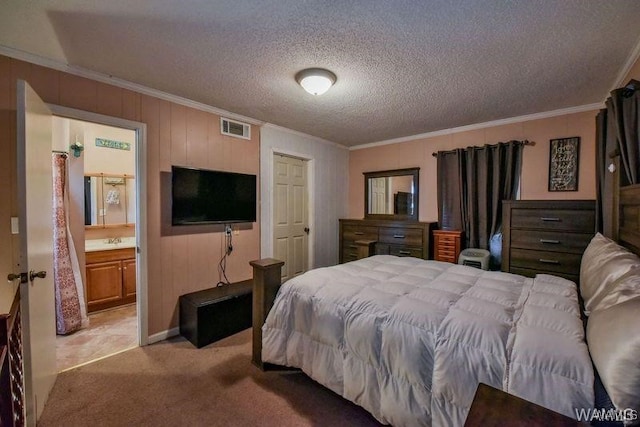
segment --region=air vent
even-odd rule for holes
[[[221,118],[221,134],[246,139],[251,139],[251,126],[248,124],[224,118]]]

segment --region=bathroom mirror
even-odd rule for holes
[[[389,219],[418,221],[419,172],[419,168],[404,169],[370,172],[364,172],[365,218],[372,219]]]
[[[84,207],[85,227],[103,228],[109,226],[118,226],[135,224],[135,180],[133,176],[129,175],[99,174],[87,174],[84,178],[84,187],[85,203]]]

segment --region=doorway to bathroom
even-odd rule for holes
[[[68,226],[77,257],[79,274],[82,278],[84,294],[84,311],[88,317],[80,330],[56,337],[56,361],[58,373],[63,371],[128,350],[139,345],[139,311],[137,305],[137,259],[136,242],[138,210],[137,202],[137,134],[134,130],[64,117],[53,116],[53,151],[67,153]]]

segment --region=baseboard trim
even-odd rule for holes
[[[151,344],[159,342],[170,338],[179,335],[179,327],[176,327],[171,329],[160,332],[149,336],[148,339],[148,344]]]

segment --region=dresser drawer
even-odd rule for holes
[[[400,228],[380,227],[379,232],[379,240],[381,243],[396,244],[410,246],[423,246],[423,233],[421,229],[409,228]]]
[[[378,240],[378,227],[372,226],[350,225],[344,225],[343,230],[343,238],[345,241],[368,240]]]
[[[592,210],[546,209],[527,209],[515,208],[511,210],[511,228],[522,228],[587,232],[593,231],[595,220],[595,212]]]
[[[512,272],[514,272],[513,267],[523,268],[537,270],[541,272],[547,272],[551,273],[556,272],[571,274],[579,274],[581,258],[581,254],[576,254],[560,252],[555,252],[528,250],[512,248],[510,253]]]
[[[422,258],[423,254],[421,248],[411,248],[404,246],[389,245],[389,254],[397,256],[409,256],[417,258]]]
[[[444,242],[441,240],[436,242],[435,255],[435,260],[445,261],[449,261],[455,258],[459,255],[458,246],[455,241],[451,242]]]
[[[343,244],[343,262],[347,262],[357,260],[358,258],[358,250],[356,246],[354,245],[349,244],[345,244],[344,246]]]
[[[447,252],[445,251],[438,251],[435,256],[434,259],[438,261],[448,262],[453,263],[457,263],[459,254],[456,253],[456,251]]]
[[[513,229],[511,232],[511,248],[531,249],[542,251],[565,252],[577,254],[582,254],[592,238],[593,234],[556,232],[550,231],[538,231]]]
[[[359,258],[363,256],[359,253],[361,249],[367,249],[367,246],[357,245],[356,242],[348,242],[344,241],[342,246],[343,252],[343,256],[344,262],[352,261]]]

